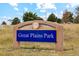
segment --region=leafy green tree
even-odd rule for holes
[[[59,18],[55,19],[57,20],[57,23],[62,23],[62,20]]]
[[[39,17],[38,16],[36,20],[43,20],[43,18]]]
[[[73,22],[73,13],[69,11],[66,10],[63,14],[62,20],[64,21],[62,22],[68,23],[69,22]]]
[[[12,21],[12,25],[16,25],[16,24],[20,23],[20,19],[17,17],[15,17]]]
[[[36,13],[30,12],[25,12],[23,16],[23,20],[24,22],[27,21],[39,20],[44,20],[40,17],[38,17]]]
[[[2,25],[6,25],[8,24],[4,21],[3,20]]]
[[[47,22],[48,21],[56,22],[57,17],[52,13],[48,16]]]

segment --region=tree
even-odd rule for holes
[[[79,23],[79,15],[77,15],[74,21],[75,23]]]
[[[62,20],[59,18],[57,18],[57,23],[62,23]]]
[[[74,9],[77,11],[75,12],[77,16],[78,14],[79,16],[79,6],[78,6]]]
[[[62,22],[68,23],[69,22],[73,22],[73,13],[69,11],[66,10],[63,14],[62,20],[64,21]]]
[[[57,22],[56,21],[57,18],[53,13],[49,15],[47,21]]]
[[[6,25],[8,24],[4,21],[3,20],[2,25]]]
[[[38,16],[36,20],[43,20],[43,18],[39,17]]]
[[[23,16],[23,20],[24,22],[27,21],[39,20],[44,20],[40,17],[38,17],[36,13],[30,12],[25,12]]]
[[[75,8],[76,12],[76,16],[74,20],[75,23],[79,23],[79,6],[78,6]]]
[[[12,21],[12,25],[16,25],[16,24],[20,23],[20,19],[17,17],[15,17]]]

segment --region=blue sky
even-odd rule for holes
[[[37,15],[41,17],[45,20],[46,20],[49,14],[53,13],[59,18],[61,18],[63,13],[66,9],[74,13],[75,7],[79,4],[70,3],[72,4],[66,3],[17,3],[19,4],[15,3],[14,4],[12,3],[13,4],[9,3],[0,3],[0,23],[1,25],[2,21],[6,21],[9,25],[10,23],[11,22],[7,20],[12,19],[15,17],[17,17],[21,19],[22,22],[22,17],[24,12],[29,11],[31,11],[37,13]]]

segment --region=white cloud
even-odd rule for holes
[[[47,13],[47,19],[48,17],[48,16],[52,13]]]
[[[8,16],[2,16],[1,18],[0,16],[1,22],[0,20],[0,24],[4,21],[9,25],[11,22],[8,20],[12,18]]]
[[[62,0],[64,1],[60,0],[12,0],[14,1],[10,0],[1,0],[0,3],[2,2],[3,3],[9,3],[7,2],[14,3],[12,2],[19,3],[50,3],[48,2],[53,3],[79,3],[78,0]]]
[[[18,7],[13,7],[15,11],[16,9],[17,13],[19,11]]]
[[[66,6],[67,10],[70,6],[70,4],[67,4]]]
[[[13,2],[14,3],[8,3],[15,9],[13,10],[19,11],[18,6],[18,4]]]
[[[42,9],[39,11],[45,13],[47,11],[44,9]]]
[[[47,20],[48,16],[52,13],[48,12],[50,13],[46,13],[46,14],[42,16],[44,20]]]
[[[55,9],[56,10],[57,9],[55,5],[56,4],[48,3],[37,3],[37,9]]]
[[[79,6],[79,3],[68,3],[66,6],[66,8],[70,8],[71,7],[72,8],[78,6]]]
[[[9,3],[11,6],[16,7],[19,5],[16,3]]]
[[[61,11],[60,14],[63,14],[63,11]]]
[[[63,11],[60,11],[60,15],[59,13],[57,17],[59,18],[62,18],[63,14]]]
[[[20,10],[16,7],[14,7],[14,10],[18,11]]]
[[[25,6],[24,11],[28,11],[28,7],[27,9]]]
[[[71,7],[75,7],[79,5],[79,3],[70,3]]]
[[[50,13],[45,12],[48,10],[46,9],[50,9],[54,10],[52,9],[56,10],[57,9],[55,5],[56,4],[48,3],[37,3],[36,6],[37,4],[37,9],[35,10],[38,10],[39,8],[40,12],[46,13],[45,16],[41,16],[45,19],[47,19],[47,18]]]
[[[0,17],[2,20],[8,20],[12,18],[8,16],[2,16],[4,17]]]

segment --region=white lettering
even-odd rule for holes
[[[53,34],[52,33],[50,34],[44,33],[44,38],[54,38]]]
[[[40,34],[38,34],[30,33],[30,37],[33,38],[42,38],[44,36]]]
[[[18,33],[18,37],[29,37],[29,34],[24,34]]]
[[[36,34],[32,33],[26,34],[18,33],[18,37],[22,37],[31,38],[46,38],[46,39],[50,38],[54,38],[54,36],[51,32],[51,34],[43,33],[45,34]]]

